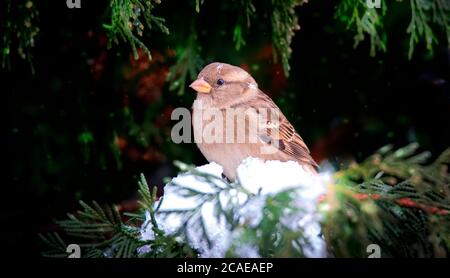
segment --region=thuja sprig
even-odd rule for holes
[[[140,0],[111,0],[110,6],[111,10],[111,23],[102,25],[108,30],[109,42],[109,47],[111,47],[111,42],[119,43],[119,38],[130,44],[135,58],[138,59],[138,55],[137,48],[141,48],[148,56],[151,60],[151,53],[147,46],[142,41],[140,37],[142,37],[145,29],[150,30],[155,25],[162,32],[169,35],[169,30],[164,24],[165,20],[162,18],[152,14],[156,4],[160,4],[159,0],[148,1]]]
[[[254,16],[256,12],[256,9],[251,0],[238,0],[235,6],[238,13],[238,19],[236,24],[233,29],[233,41],[235,44],[235,49],[239,51],[241,47],[245,46],[246,42],[244,38],[244,32],[249,29],[251,24],[251,20]]]
[[[299,6],[306,2],[303,0],[284,0],[282,1],[272,0],[272,12],[271,16],[272,32],[272,42],[274,46],[274,60],[280,59],[286,76],[288,76],[290,69],[289,60],[291,56],[292,50],[290,45],[295,31],[299,30],[298,20],[295,9],[298,5]]]
[[[366,35],[370,38],[370,55],[375,56],[376,52],[379,51],[386,52],[386,37],[383,23],[383,19],[387,10],[387,6],[383,3],[380,9],[372,7],[370,9],[367,5],[366,0],[342,0],[337,7],[336,16],[342,21],[346,23],[346,28],[351,29],[355,32],[354,41],[354,46],[355,48],[364,40]]]
[[[425,43],[427,50],[431,52],[433,51],[433,45],[439,43],[434,31],[439,28],[442,28],[447,40],[448,45],[450,46],[450,4],[448,1],[438,0],[410,0],[411,18],[410,24],[408,25],[407,32],[410,36],[408,57],[411,59],[414,52],[415,46],[419,43],[421,38]],[[432,29],[432,24],[436,25],[435,30]]]
[[[187,86],[186,85],[187,81],[195,79],[203,64],[203,60],[200,56],[200,46],[198,45],[196,33],[193,30],[186,43],[182,48],[181,46],[176,49],[176,54],[177,60],[175,64],[170,67],[169,73],[166,80],[170,83],[169,90],[177,92],[177,95],[183,95]]]
[[[450,232],[450,198],[448,165],[450,161],[450,149],[445,150],[433,163],[428,163],[430,152],[418,152],[419,145],[414,143],[396,150],[391,146],[385,146],[359,164],[355,163],[347,169],[339,170],[335,175],[335,186],[329,188],[325,202],[326,212],[326,218],[323,224],[324,233],[331,252],[340,257],[355,257],[367,256],[366,249],[367,245],[374,243],[379,245],[383,251],[384,256],[405,257],[435,257],[444,256],[450,245],[447,239]],[[334,229],[338,225],[340,229]]]
[[[449,46],[450,44],[450,5],[448,1],[442,0],[399,0],[405,7],[409,6],[411,20],[405,32],[409,35],[409,42],[408,57],[411,59],[416,47],[420,42],[424,42],[428,51],[432,53],[434,45],[440,42],[436,33],[441,28]],[[389,5],[395,5],[386,1],[380,1],[381,5],[379,8],[368,6],[366,0],[343,0],[337,5],[336,17],[346,24],[347,28],[355,33],[354,42],[356,47],[368,36],[371,42],[370,47],[370,52],[371,56],[375,55],[377,51],[386,52],[387,48],[387,37],[383,22],[386,17],[392,17],[396,15],[387,12]]]

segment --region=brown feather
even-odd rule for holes
[[[275,127],[278,128],[277,132],[272,132],[273,128],[267,128],[267,133],[259,136],[267,136],[263,142],[277,146],[280,151],[290,156],[293,160],[297,161],[301,164],[307,163],[317,169],[317,164],[311,156],[308,148],[299,134],[295,130],[291,123],[286,118],[275,103],[273,102],[271,98],[261,91],[259,93],[253,98],[243,103],[239,103],[239,106],[251,107],[259,111],[263,108],[268,109],[276,109],[279,120],[279,124]]]

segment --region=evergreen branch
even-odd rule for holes
[[[271,16],[272,30],[272,41],[274,48],[274,60],[277,61],[279,56],[281,59],[281,63],[282,63],[285,75],[288,76],[290,69],[289,61],[292,51],[290,45],[295,31],[300,29],[297,16],[295,10],[296,7],[301,5],[306,2],[303,0],[286,0],[282,1],[272,0],[272,12]]]
[[[111,25],[104,24],[103,26],[108,30],[109,42],[108,47],[111,47],[111,42],[119,43],[118,36],[124,41],[127,41],[131,46],[135,59],[138,59],[138,55],[137,48],[141,48],[148,56],[151,61],[151,54],[148,48],[139,37],[142,37],[145,27],[149,30],[152,29],[152,25],[155,24],[162,33],[169,34],[169,30],[164,24],[165,20],[152,14],[155,4],[160,4],[159,0],[148,1],[140,0],[111,0],[110,6],[111,10]],[[145,25],[141,22],[142,18],[145,23]]]
[[[239,13],[237,22],[233,30],[233,41],[235,44],[235,48],[238,52],[242,46],[245,46],[246,42],[244,38],[243,32],[243,27],[241,26],[246,26],[247,31],[249,29],[251,24],[251,19],[255,16],[256,9],[251,0],[238,0],[236,5],[236,11]]]
[[[37,25],[39,20],[39,12],[33,1],[23,1],[20,3],[15,3],[11,0],[2,1],[0,8],[5,11],[5,18],[2,18],[0,24],[0,35],[1,33],[0,48],[1,52],[0,57],[2,67],[11,70],[11,57],[14,52],[12,51],[16,50],[19,57],[29,63],[31,72],[34,76],[33,54],[33,50],[35,46],[35,42],[40,33],[40,29]]]
[[[430,6],[430,2],[426,1],[410,0],[411,10],[411,21],[406,32],[410,34],[410,46],[408,56],[411,60],[414,51],[414,47],[419,41],[419,37],[423,36],[427,49],[432,53],[433,47],[433,43],[437,41],[437,40],[433,33],[432,29],[429,24],[430,19],[427,13],[431,8]]]
[[[410,35],[410,48],[408,56],[411,60],[414,50],[414,46],[417,45],[421,37],[425,41],[427,50],[431,52],[433,51],[433,44],[437,44],[438,40],[435,35],[431,24],[433,23],[436,25],[436,29],[441,28],[446,37],[448,46],[450,46],[450,4],[448,1],[436,0],[431,1],[429,0],[410,0],[411,16],[411,20],[407,30]]]
[[[138,185],[139,187],[138,192],[141,198],[139,202],[140,205],[145,209],[149,210],[153,210],[153,205],[156,201],[156,192],[157,188],[155,186],[153,191],[151,191],[143,174],[141,174],[140,178],[141,178],[139,182],[138,180]]]
[[[450,199],[448,164],[450,160],[450,149],[445,150],[433,163],[428,163],[429,152],[419,152],[418,144],[412,144],[396,150],[390,146],[385,146],[365,160],[335,174],[335,184],[330,186],[327,194],[319,207],[319,211],[324,213],[322,228],[330,252],[337,257],[367,257],[366,247],[373,242],[381,247],[383,256],[415,257],[419,256],[436,257],[446,256],[450,246]],[[188,192],[187,198],[198,198],[197,205],[191,209],[158,211],[161,201],[157,204],[156,191],[150,189],[143,175],[138,183],[142,209],[134,216],[141,219],[145,212],[150,212],[150,219],[146,218],[154,233],[154,239],[145,241],[141,240],[138,226],[124,224],[117,209],[113,207],[103,208],[94,202],[91,206],[80,201],[83,211],[70,216],[68,220],[58,222],[66,233],[88,241],[80,244],[83,248],[85,257],[166,257],[197,256],[189,244],[194,238],[203,238],[210,248],[213,240],[208,231],[202,211],[203,206],[210,201],[214,206],[214,216],[218,222],[225,220],[228,228],[235,236],[227,255],[234,256],[239,245],[246,244],[256,246],[258,253],[265,257],[304,257],[306,248],[311,245],[302,228],[292,228],[289,221],[281,221],[303,210],[294,205],[295,189],[286,190],[275,195],[257,196],[244,191],[239,182],[228,184],[218,177],[195,170],[192,166],[176,161],[177,166],[210,186],[211,191],[204,192],[185,185],[177,185],[180,192]],[[238,192],[247,194],[247,203],[253,198],[263,198],[262,218],[256,223],[251,224],[239,219],[239,209],[244,204],[233,198]],[[158,221],[172,213],[179,214],[183,222],[178,230],[168,236],[158,226]],[[58,235],[46,235],[42,240],[54,250],[45,254],[49,256],[65,256],[65,244]],[[139,256],[136,249],[147,245],[151,251]],[[173,179],[171,186],[177,184]],[[221,197],[227,201],[222,204]]]
[[[331,251],[337,256],[350,257],[358,257],[365,256],[365,246],[372,243],[378,244],[383,251],[385,256],[408,257],[427,256],[443,256],[450,247],[446,239],[450,233],[450,199],[449,180],[450,176],[445,165],[450,159],[450,153],[448,149],[431,164],[425,164],[430,155],[426,152],[418,153],[418,144],[411,144],[403,148],[393,151],[392,146],[383,147],[373,155],[361,163],[336,173],[336,186],[327,194],[328,216],[323,226],[328,244],[333,247]],[[343,227],[341,231],[336,231],[335,226]],[[439,221],[439,225],[435,225],[433,221]]]
[[[106,256],[123,257],[130,257],[135,256],[136,249],[143,244],[139,239],[139,230],[135,227],[124,224],[116,207],[110,207],[102,208],[97,202],[93,202],[91,206],[81,201],[79,202],[83,210],[78,212],[77,215],[68,214],[68,220],[57,221],[57,223],[64,231],[68,235],[75,239],[78,244],[83,247],[87,257],[102,257]],[[61,250],[61,246],[65,245],[57,234],[56,236],[59,241],[59,247],[47,239],[43,241],[54,250]],[[52,253],[46,252],[44,255]],[[44,236],[40,238],[46,239]],[[56,253],[56,251],[51,252]]]
[[[383,20],[386,15],[388,5],[387,1],[381,1],[381,9],[374,7],[369,7],[365,0],[342,0],[337,7],[336,13],[336,17],[347,25],[347,29],[351,29],[355,32],[354,43],[355,49],[364,39],[367,34],[371,42],[370,52],[371,56],[375,55],[377,51],[386,52],[387,39],[383,24]],[[435,34],[437,30],[442,29],[448,44],[450,47],[450,4],[442,0],[409,0],[409,8],[411,12],[411,19],[406,31],[409,35],[409,44],[408,57],[411,59],[416,46],[420,41],[424,41],[429,52],[433,53],[433,45],[439,42]]]
[[[139,211],[137,219],[145,219],[144,215],[146,211],[150,211],[151,219],[152,229],[155,234],[155,240],[142,241],[140,234],[142,227],[138,227],[142,222],[133,223],[129,220],[129,224],[124,223],[120,214],[116,207],[112,206],[108,206],[102,207],[95,202],[91,206],[81,201],[80,204],[83,210],[78,212],[76,215],[68,214],[68,220],[57,221],[57,224],[64,230],[65,234],[74,239],[77,244],[82,248],[82,256],[88,258],[110,257],[121,258],[126,258],[142,256],[149,257],[180,257],[188,254],[194,257],[194,252],[186,245],[178,242],[174,237],[165,236],[164,232],[158,228],[153,208],[156,200],[156,188],[151,192],[143,175],[142,174],[139,183],[139,192],[141,196],[140,203],[142,207]],[[65,244],[57,234],[40,235],[40,237],[50,250],[43,252],[43,256],[62,257],[67,257],[65,250]],[[137,250],[147,245],[153,251],[140,255]]]
[[[233,31],[233,41],[235,44],[235,48],[238,52],[243,45],[244,47],[246,43],[244,37],[243,39],[242,29],[240,24],[236,24]]]
[[[385,146],[364,161],[359,164],[355,164],[341,173],[336,173],[336,178],[339,179],[342,177],[351,184],[355,184],[362,180],[367,181],[374,179],[376,177],[389,184],[396,184],[400,180],[407,180],[416,185],[423,184],[430,187],[434,184],[441,186],[449,183],[449,176],[442,168],[443,164],[448,163],[450,152],[447,148],[434,163],[427,165],[423,164],[430,155],[427,151],[417,154],[416,151],[419,147],[416,142],[392,152],[392,146]]]
[[[159,202],[158,206],[154,210],[154,205],[157,200],[157,187],[153,187],[153,191],[151,191],[143,174],[141,174],[141,180],[138,182],[139,188],[138,192],[142,200],[138,202],[144,210],[149,212],[150,216],[150,221],[152,225],[152,229],[154,233],[158,236],[164,236],[164,232],[158,228],[158,226],[155,215],[159,208],[162,203],[162,198]]]
[[[45,243],[49,249],[49,250],[42,252],[43,257],[61,258],[69,256],[68,255],[66,251],[67,246],[66,245],[61,238],[57,233],[47,233],[46,235],[40,234],[38,235],[41,240],[41,241]]]
[[[186,84],[187,79],[194,81],[203,64],[203,61],[200,56],[200,47],[197,43],[196,33],[193,30],[187,41],[185,48],[179,47],[176,51],[177,60],[175,64],[171,67],[168,75],[166,80],[170,83],[169,90],[172,91],[177,91],[178,96],[184,95]]]
[[[376,52],[379,51],[386,52],[386,37],[382,22],[387,10],[387,6],[383,1],[381,10],[376,8],[369,8],[367,5],[366,0],[342,0],[338,6],[337,5],[336,15],[340,20],[347,23],[347,29],[354,29],[355,34],[354,39],[354,49],[365,39],[365,35],[369,36],[371,42],[370,53],[371,56],[375,56]]]

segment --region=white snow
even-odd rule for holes
[[[318,197],[325,193],[326,185],[329,180],[329,175],[325,174],[313,175],[303,169],[297,162],[263,161],[257,158],[249,157],[243,161],[237,170],[238,179],[242,187],[249,192],[257,196],[250,196],[236,189],[230,189],[221,177],[223,169],[219,164],[211,163],[195,168],[196,171],[213,176],[212,183],[189,172],[180,174],[164,187],[164,197],[156,218],[159,228],[163,230],[168,234],[173,234],[187,220],[185,215],[174,213],[172,211],[191,209],[201,206],[197,215],[203,219],[206,233],[211,241],[211,246],[199,230],[199,220],[194,218],[187,223],[187,240],[191,247],[199,251],[201,257],[224,257],[232,242],[236,246],[236,239],[239,232],[231,231],[225,217],[217,217],[215,207],[217,203],[217,197],[207,201],[203,201],[197,196],[186,195],[187,191],[182,188],[187,188],[204,193],[217,194],[219,202],[225,210],[230,204],[239,207],[235,216],[239,218],[241,224],[245,223],[251,227],[257,227],[263,216],[262,211],[267,197],[289,189],[295,189],[294,194],[293,208],[280,219],[281,224],[293,230],[301,229],[311,244],[303,247],[306,257],[325,257],[325,242],[319,237],[320,229],[320,215],[316,211]],[[244,257],[260,257],[257,247],[244,243],[236,248],[236,255]],[[149,213],[146,213],[146,220],[141,227],[141,240],[150,240],[154,239]],[[141,248],[139,252],[149,252],[148,248]]]
[[[304,170],[297,162],[291,161],[286,162],[276,161],[264,161],[257,158],[249,157],[240,164],[237,169],[237,174],[242,186],[251,192],[255,194],[260,190],[262,195],[273,194],[299,186],[306,187],[314,187],[315,177]]]

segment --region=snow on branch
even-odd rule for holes
[[[282,250],[284,245],[292,245],[292,249],[299,255],[310,257],[325,257],[325,244],[320,235],[320,218],[317,211],[318,197],[324,194],[330,175],[322,174],[315,176],[308,173],[296,162],[265,161],[250,157],[243,161],[238,168],[238,182],[230,184],[221,178],[223,169],[220,165],[213,163],[191,169],[175,178],[165,186],[164,197],[153,205],[160,208],[155,212],[157,225],[168,235],[177,235],[180,240],[186,240],[193,249],[198,251],[200,257],[222,257],[226,256],[249,257],[267,256],[266,250]],[[141,240],[151,240],[155,238],[149,212],[141,230]],[[182,168],[188,169],[187,165],[181,164]]]

